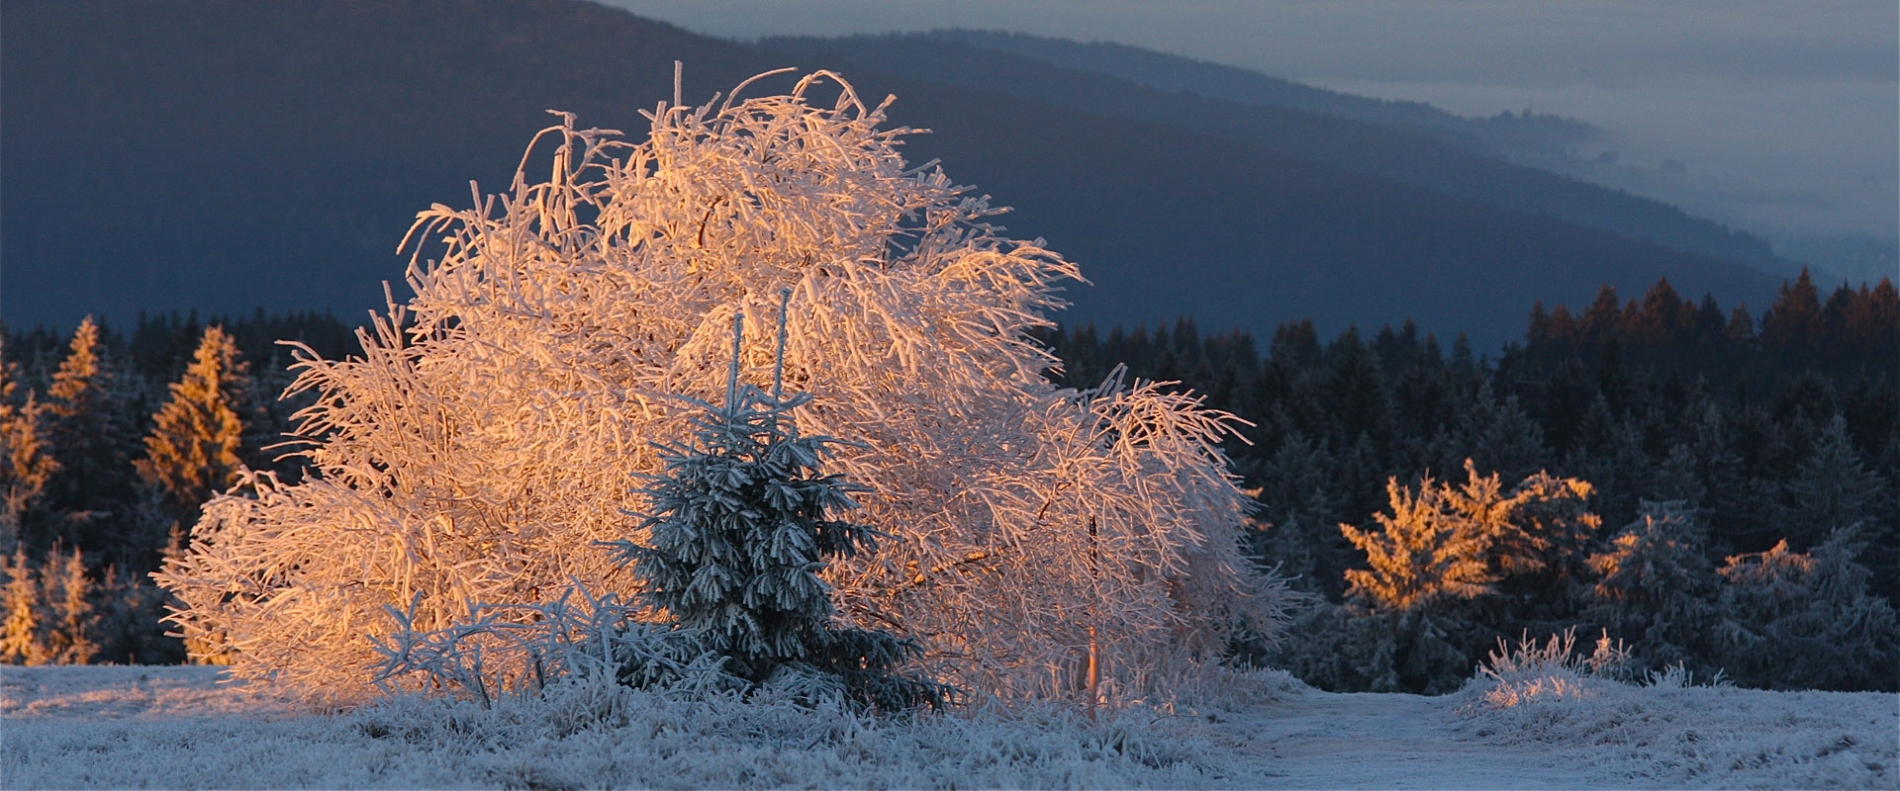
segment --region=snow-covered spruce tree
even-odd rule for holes
[[[1877,513],[1891,511],[1891,498],[1884,480],[1864,464],[1847,431],[1845,419],[1837,413],[1822,432],[1811,455],[1800,463],[1794,476],[1783,487],[1784,505],[1777,510],[1782,529],[1793,546],[1808,549],[1827,541],[1834,529],[1864,521],[1870,528]]]
[[[47,391],[47,439],[58,468],[46,492],[48,515],[35,548],[38,552],[57,539],[93,548],[120,544],[131,487],[123,448],[129,438],[124,417],[126,394],[97,324],[88,315],[76,329]]]
[[[0,663],[36,665],[49,664],[86,664],[98,653],[94,634],[98,621],[92,601],[92,585],[79,549],[67,551],[56,545],[37,568],[27,560],[23,550],[17,550],[11,559],[0,561],[0,576],[5,576],[3,621],[0,625]]]
[[[1723,620],[1718,629],[1723,666],[1740,684],[1777,689],[1873,690],[1892,691],[1900,687],[1900,620],[1887,600],[1868,593],[1869,571],[1856,559],[1867,543],[1859,538],[1860,524],[1837,528],[1809,553],[1792,552],[1784,539],[1768,551],[1728,557],[1718,572],[1724,581],[1718,602]]]
[[[876,530],[830,516],[859,506],[851,495],[867,492],[836,475],[820,474],[821,461],[839,441],[829,437],[799,435],[789,413],[810,400],[802,394],[767,393],[738,381],[739,326],[735,326],[735,358],[723,407],[700,402],[693,443],[667,442],[658,450],[663,469],[645,490],[652,504],[637,529],[649,534],[648,545],[622,540],[611,544],[645,586],[643,596],[654,608],[698,636],[708,650],[725,659],[727,673],[760,684],[781,672],[814,672],[835,679],[848,700],[863,707],[891,711],[946,704],[945,688],[897,669],[922,648],[885,630],[834,628],[829,586],[819,576],[829,562],[876,551]]]
[[[16,548],[10,557],[0,558],[0,575],[5,577],[4,588],[0,588],[0,633],[0,663],[15,664],[44,664],[45,651],[41,634],[42,608],[38,569],[28,561],[23,548]]]
[[[1585,618],[1632,642],[1631,653],[1644,669],[1659,671],[1670,665],[1681,665],[1687,670],[1706,677],[1721,669],[1708,660],[1714,654],[1709,626],[1720,618],[1715,603],[1718,578],[1705,553],[1707,544],[1701,513],[1685,501],[1642,501],[1639,517],[1623,528],[1604,551],[1590,556],[1588,562],[1597,579],[1592,588],[1593,599]]]
[[[186,634],[223,634],[239,678],[268,678],[345,700],[370,693],[375,640],[397,628],[386,607],[413,608],[415,631],[452,627],[478,602],[548,602],[576,580],[591,590],[637,594],[638,581],[595,542],[628,538],[623,511],[646,508],[625,474],[661,470],[652,442],[689,438],[693,413],[675,394],[713,402],[724,389],[731,316],[773,314],[780,289],[792,289],[784,383],[814,399],[790,418],[801,435],[849,437],[827,468],[869,488],[855,517],[890,534],[878,553],[833,563],[825,570],[844,628],[885,628],[923,644],[920,671],[973,692],[1012,698],[1081,696],[1094,656],[1102,699],[1158,695],[1222,650],[1237,627],[1273,635],[1282,602],[1278,583],[1253,571],[1239,550],[1245,503],[1219,450],[1229,417],[1144,383],[1086,393],[1054,388],[1040,374],[1057,362],[1026,335],[1060,305],[1054,286],[1080,274],[1051,251],[1000,236],[989,205],[933,168],[906,165],[883,115],[830,73],[814,73],[780,96],[656,108],[645,140],[634,144],[566,121],[538,138],[549,172],[459,212],[440,205],[420,216],[410,298],[360,335],[364,357],[335,361],[304,354],[295,390],[316,390],[319,401],[300,415],[315,476],[293,486],[254,474],[247,494],[209,503],[188,551],[158,575],[183,603],[175,619]],[[777,333],[753,328],[741,340],[741,378],[756,383],[771,371]]]

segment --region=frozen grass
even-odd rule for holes
[[[560,686],[541,699],[508,699],[489,710],[466,700],[399,698],[344,714],[291,716],[282,703],[235,689],[207,689],[212,676],[200,669],[74,668],[6,669],[0,787],[272,787],[439,788],[720,787],[1002,788],[1196,787],[1250,785],[1232,773],[1232,759],[1205,739],[1206,719],[1135,707],[1092,719],[1076,710],[1044,707],[901,720],[860,716],[838,708],[810,709],[770,699],[742,703],[728,696],[693,701],[618,687]],[[137,691],[155,683],[175,692],[150,696]]]
[[[237,788],[715,787],[1120,788],[1134,787],[1349,788],[1896,787],[1896,741],[1900,741],[1900,695],[1867,693],[1777,692],[1673,685],[1637,686],[1572,672],[1565,695],[1522,695],[1510,706],[1485,699],[1498,680],[1488,678],[1446,697],[1321,693],[1275,673],[1230,676],[1227,688],[1169,712],[1137,705],[1093,720],[1074,710],[1031,708],[892,721],[772,702],[746,705],[725,697],[694,701],[616,688],[565,687],[545,700],[511,700],[488,710],[472,702],[404,698],[342,714],[311,714],[250,687],[216,686],[217,670],[206,668],[0,667],[0,788],[82,787]]]
[[[1750,788],[1900,788],[1900,696],[1885,693],[1779,692],[1737,689],[1716,678],[1703,685],[1678,668],[1635,684],[1606,677],[1605,644],[1590,659],[1572,655],[1568,634],[1541,647],[1526,640],[1515,649],[1495,654],[1474,682],[1459,694],[1453,732],[1499,746],[1534,746],[1592,753],[1601,767],[1632,786]]]

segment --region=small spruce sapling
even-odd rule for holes
[[[877,530],[829,516],[858,506],[850,495],[869,490],[836,474],[820,474],[821,460],[840,439],[799,435],[786,413],[810,400],[808,395],[782,393],[784,322],[781,316],[778,360],[771,394],[738,381],[742,314],[734,314],[734,356],[723,407],[693,400],[705,412],[693,421],[697,434],[693,444],[669,443],[657,446],[663,469],[645,490],[653,512],[641,515],[640,530],[650,530],[650,546],[624,540],[607,543],[646,585],[644,598],[683,627],[697,632],[711,651],[726,658],[726,671],[757,685],[784,673],[834,678],[847,699],[860,706],[889,712],[946,705],[951,688],[895,669],[921,651],[917,644],[886,631],[835,628],[828,586],[818,576],[830,560],[876,551]]]

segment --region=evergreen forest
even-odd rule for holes
[[[1900,499],[1900,296],[1890,281],[1825,291],[1803,273],[1759,313],[1680,295],[1665,281],[1628,301],[1608,287],[1588,306],[1532,306],[1525,334],[1493,356],[1457,337],[1447,347],[1409,324],[1322,338],[1311,321],[1284,323],[1264,345],[1242,331],[1203,335],[1188,318],[1162,328],[1057,327],[1038,336],[1064,363],[1051,377],[1082,390],[1104,382],[1120,366],[1248,422],[1224,449],[1258,504],[1246,550],[1307,597],[1275,645],[1236,639],[1228,649],[1236,661],[1279,666],[1326,690],[1443,693],[1457,688],[1499,640],[1567,632],[1603,642],[1635,678],[1672,669],[1761,689],[1900,690]],[[0,585],[4,591],[0,660],[14,664],[183,662],[184,642],[164,634],[165,594],[147,575],[183,546],[204,502],[259,469],[293,481],[304,473],[284,436],[313,395],[277,397],[294,378],[290,340],[329,360],[360,352],[353,328],[329,314],[255,314],[245,317],[143,316],[126,329],[88,320],[74,330],[6,330],[0,400]]]

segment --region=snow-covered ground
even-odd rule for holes
[[[1724,688],[1637,687],[1589,679],[1502,709],[1485,700],[1483,685],[1446,697],[1320,693],[1274,672],[1245,677],[1223,705],[1166,711],[1140,707],[1094,718],[1060,708],[921,719],[908,723],[801,709],[787,703],[688,700],[617,689],[566,688],[538,701],[517,701],[491,710],[444,700],[399,700],[340,714],[311,714],[256,688],[218,685],[216,669],[192,667],[10,667],[0,670],[0,787],[238,787],[1106,787],[1377,788],[1804,787],[1895,788],[1900,740],[1900,695],[1869,693],[1778,693]]]

